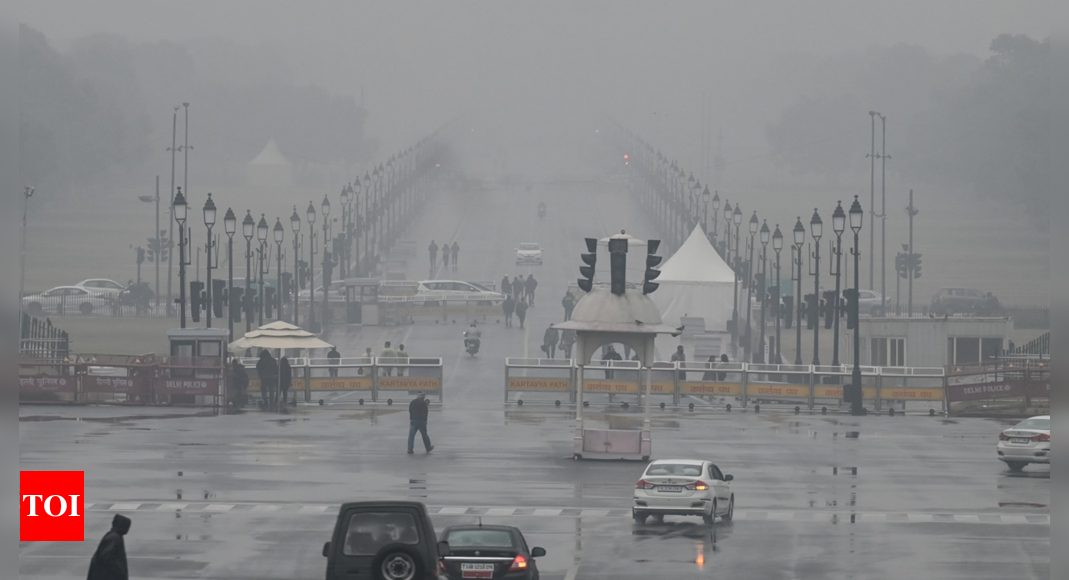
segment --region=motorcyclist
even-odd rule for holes
[[[472,322],[469,327],[470,328],[463,333],[465,338],[464,343],[466,349],[470,349],[473,345],[476,350],[478,350],[481,344],[481,330],[478,329],[476,323]]]
[[[544,216],[546,213],[546,205],[544,201],[543,201],[539,203],[538,208],[538,212],[540,216]]]

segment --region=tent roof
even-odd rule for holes
[[[251,161],[249,165],[285,166],[290,166],[290,162],[285,157],[279,150],[275,141],[272,137],[258,156]]]
[[[673,282],[694,283],[734,283],[734,272],[719,255],[707,239],[700,225],[697,225],[682,246],[668,259],[660,269],[661,273],[656,279],[657,283]]]

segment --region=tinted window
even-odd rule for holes
[[[518,250],[529,251],[539,250],[539,245],[531,243],[521,243]]]
[[[683,476],[696,477],[701,475],[701,466],[694,464],[657,464],[649,466],[645,475],[652,476]]]
[[[713,465],[710,468],[710,475],[713,479],[718,480],[723,480],[723,473],[719,470],[717,466]]]
[[[1044,419],[1032,418],[1022,421],[1013,427],[1016,429],[1045,430],[1050,431],[1050,419]]]
[[[478,547],[501,548],[513,548],[512,536],[508,531],[502,530],[476,529],[478,530],[453,530],[448,533],[444,539],[452,547]]]
[[[351,517],[347,531],[343,553],[350,556],[372,556],[385,546],[394,543],[401,543],[415,545],[420,541],[418,529],[415,518],[408,513],[368,512],[358,512]]]

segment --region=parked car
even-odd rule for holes
[[[543,254],[539,244],[531,242],[525,242],[519,244],[516,249],[516,265],[542,265],[542,258]]]
[[[331,282],[327,292],[328,301],[345,301],[346,297],[346,288],[344,280]],[[299,292],[298,295],[300,302],[308,301],[311,295],[310,291],[306,289]],[[315,298],[322,301],[323,293],[323,286],[321,285],[315,289]]]
[[[662,519],[667,515],[700,516],[707,524],[712,524],[718,515],[724,521],[730,521],[733,517],[735,498],[731,488],[732,475],[726,475],[713,463],[703,460],[679,459],[664,459],[651,462],[635,486],[633,501],[633,519],[638,523],[644,523],[650,515]]]
[[[938,316],[957,314],[997,315],[1000,310],[998,300],[990,293],[986,294],[979,290],[970,288],[947,287],[939,290],[933,297],[931,305],[931,312]]]
[[[42,293],[29,295],[22,299],[22,305],[30,314],[39,315],[48,313],[65,314],[73,313],[75,308],[79,312],[86,315],[91,314],[94,309],[107,307],[113,301],[108,297],[79,286],[59,286]]]
[[[437,541],[433,526],[424,504],[418,502],[398,501],[368,501],[343,504],[339,510],[331,540],[323,545],[322,553],[327,559],[326,580],[432,580],[440,577],[440,558],[451,555],[447,543]]]
[[[74,285],[80,287],[97,294],[116,297],[128,287],[119,283],[109,279],[86,279]]]
[[[539,574],[535,558],[544,556],[547,552],[541,547],[529,548],[520,530],[511,526],[464,525],[447,527],[439,538],[449,545],[450,555],[443,557],[445,573],[450,580],[461,580],[471,578],[487,578],[517,580],[538,580]]]
[[[452,280],[426,280],[420,281],[416,291],[415,298],[422,301],[426,304],[436,303],[438,298],[448,298],[476,300],[478,305],[486,305],[497,304],[504,301],[504,295],[477,283]]]
[[[878,292],[872,290],[860,289],[858,293],[859,295],[859,314],[877,317],[883,316],[887,311],[890,305],[890,297],[884,297]]]
[[[1051,437],[1050,432],[1050,415],[1029,418],[1000,433],[997,448],[998,458],[1005,463],[1010,470],[1015,472],[1020,471],[1029,463],[1041,463],[1050,464]]]

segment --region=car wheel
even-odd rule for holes
[[[1012,462],[1007,462],[1007,466],[1011,472],[1018,472],[1022,471],[1026,464],[1025,462],[1020,462],[1014,461]]]
[[[665,514],[657,514],[652,516],[655,522],[659,523],[663,523],[665,518]]]
[[[715,520],[717,508],[717,503],[714,501],[711,512],[708,514],[703,514],[702,517],[705,524],[712,525]]]
[[[648,516],[647,514],[641,512],[633,511],[633,519],[636,523],[641,524],[645,524],[646,520],[647,520]]]
[[[722,521],[727,522],[733,520],[734,502],[734,497],[732,494],[729,504],[727,512],[722,516]]]
[[[421,553],[414,547],[406,544],[396,543],[385,546],[378,551],[372,561],[371,568],[373,580],[414,580],[418,578],[423,579],[426,575],[426,566]]]
[[[93,305],[87,302],[83,303],[79,306],[79,311],[84,315],[90,315],[93,310]]]
[[[27,309],[31,314],[35,315],[39,315],[43,314],[44,310],[42,304],[38,302],[33,302],[28,305]]]

